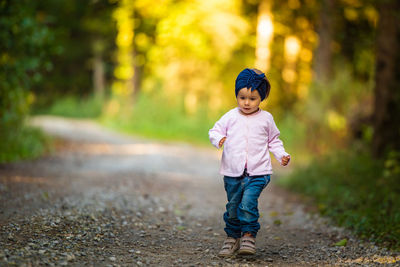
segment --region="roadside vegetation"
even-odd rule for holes
[[[296,169],[292,174],[280,180],[280,184],[313,200],[322,215],[331,217],[338,225],[348,228],[363,239],[373,241],[380,245],[399,250],[400,230],[400,187],[399,182],[400,170],[399,166],[400,158],[398,154],[393,154],[385,161],[372,159],[369,153],[355,150],[349,151],[336,152],[324,157],[314,159],[312,163],[308,166]]]
[[[24,159],[33,159],[38,157],[42,155],[49,150],[52,143],[50,138],[44,134],[41,130],[31,127],[24,127],[6,136],[0,144],[0,163],[12,162]]]
[[[40,108],[33,110],[33,115],[49,115],[66,117],[75,118],[86,118],[95,119],[99,117],[102,113],[103,106],[104,104],[102,100],[92,96],[80,98],[75,96],[69,96],[62,98],[55,101],[48,106]]]
[[[111,117],[106,115],[101,118],[101,122],[107,126],[120,131],[149,138],[165,140],[190,142],[190,143],[207,145],[209,143],[208,138],[208,129],[210,129],[215,121],[215,118],[208,116],[205,107],[199,110],[194,114],[185,114],[184,107],[171,104],[167,99],[162,96],[152,97],[151,99],[149,95],[142,94],[132,107],[128,109],[127,113],[122,112],[116,117]]]

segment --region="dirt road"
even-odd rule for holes
[[[300,203],[297,197],[276,186],[274,181],[279,178],[279,168],[260,198],[261,228],[257,240],[257,252],[255,256],[220,259],[216,255],[224,238],[222,215],[226,199],[221,177],[218,173],[220,152],[212,148],[197,147],[185,144],[155,142],[126,136],[109,131],[90,121],[80,121],[51,117],[38,117],[32,122],[60,140],[54,152],[37,160],[4,165],[0,165],[0,266],[85,266],[293,266],[351,266],[359,264],[371,266],[383,263],[391,265],[400,262],[399,255],[358,240],[342,229],[332,226],[327,220],[306,212],[307,208]],[[348,240],[347,245],[342,247],[333,245],[344,238]]]

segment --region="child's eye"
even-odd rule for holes
[[[251,101],[255,101],[257,99],[255,98],[251,98]]]
[[[244,97],[240,97],[241,100],[244,100],[246,98]]]

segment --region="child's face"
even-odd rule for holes
[[[257,90],[250,91],[252,90],[247,88],[243,88],[238,92],[237,99],[238,106],[241,112],[246,115],[249,115],[258,111],[260,103],[261,103],[261,98]]]

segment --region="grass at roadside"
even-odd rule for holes
[[[151,99],[145,95],[139,97],[132,107],[128,111],[119,113],[113,116],[107,113],[101,118],[101,122],[108,127],[130,134],[162,140],[170,140],[188,142],[196,144],[209,144],[208,135],[208,130],[212,127],[215,122],[216,118],[211,118],[205,110],[199,109],[195,114],[187,114],[182,106],[172,105],[165,99],[161,97],[155,97]]]
[[[339,225],[349,228],[362,238],[371,240],[379,244],[398,250],[400,249],[400,207],[400,172],[398,166],[399,156],[395,155],[384,162],[374,160],[366,153],[359,154],[348,152],[342,152],[314,161],[311,165],[297,170],[281,181],[282,185],[292,190],[311,197],[316,200],[320,212],[324,215],[331,217]]]
[[[0,144],[0,163],[4,163],[13,162],[26,159],[31,159],[36,158],[42,155],[47,151],[52,149],[51,137],[47,136],[39,129],[28,126],[22,122],[21,125],[15,123],[10,126],[11,130],[0,132],[1,141]],[[76,97],[65,97],[54,102],[51,106],[32,111],[33,114],[44,114],[78,118],[96,118],[101,115],[103,102],[98,99],[92,97],[85,99],[80,99]]]
[[[200,109],[193,114],[187,114],[182,106],[172,104],[166,99],[162,97],[150,97],[145,94],[141,94],[137,100],[129,107],[124,107],[117,103],[109,99],[103,102],[93,97],[82,99],[75,97],[66,97],[58,100],[48,107],[42,107],[34,110],[33,114],[42,114],[76,118],[90,118],[98,121],[104,125],[115,130],[135,135],[162,140],[168,140],[181,141],[199,144],[208,144],[208,130],[212,127],[218,116],[211,118],[205,110]],[[114,113],[105,107],[115,108],[114,104],[118,105],[118,112]]]
[[[79,98],[75,96],[66,96],[66,97],[58,99],[49,106],[45,107],[37,108],[32,112],[35,114],[42,114],[58,116],[77,118],[97,118],[102,114],[103,102],[102,100],[94,97]]]
[[[4,163],[16,161],[24,159],[30,159],[35,158],[41,155],[48,150],[50,142],[50,138],[44,135],[44,133],[38,129],[30,127],[25,126],[3,136],[0,145],[0,163]]]

